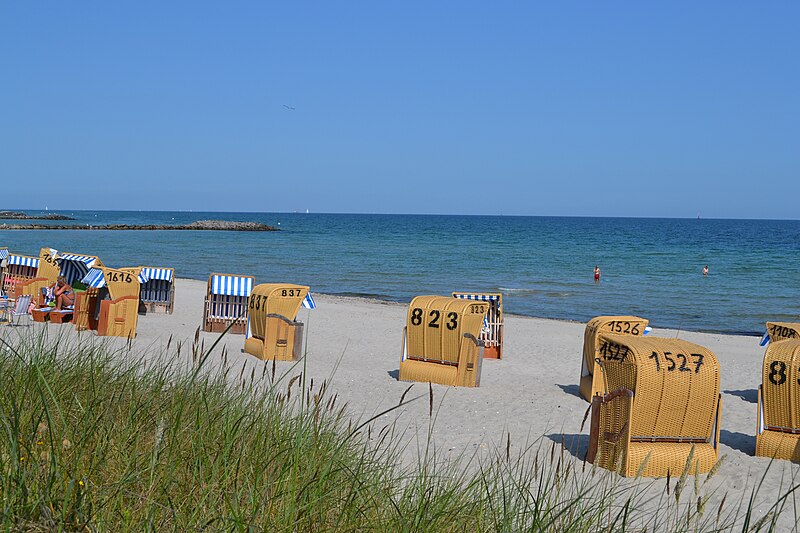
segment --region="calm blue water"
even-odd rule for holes
[[[417,294],[448,294],[453,290],[503,291],[507,313],[583,321],[600,314],[637,314],[649,318],[654,326],[691,330],[759,334],[766,320],[800,320],[800,221],[458,216],[147,212],[74,212],[75,224],[144,223],[186,223],[202,219],[252,220],[280,226],[282,232],[258,233],[214,232],[0,231],[0,246],[35,256],[43,244],[64,251],[93,253],[110,266],[154,265],[173,266],[178,276],[206,280],[210,272],[254,274],[258,282],[281,281],[309,284],[315,292],[364,296],[405,302]],[[602,283],[594,284],[591,274],[596,263],[602,270]],[[707,279],[700,273],[704,263],[711,268]]]

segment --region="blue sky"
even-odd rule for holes
[[[0,208],[113,209],[352,212],[760,218],[800,218],[800,42],[798,2],[484,2],[420,3],[406,1],[348,3],[180,2],[21,2],[0,4]]]

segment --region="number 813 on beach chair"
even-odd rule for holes
[[[479,387],[484,346],[479,337],[487,311],[487,306],[473,301],[441,296],[417,296],[410,302],[407,315],[407,324],[403,332],[403,343],[399,375],[401,381],[429,382],[453,386]]]
[[[606,346],[601,360],[608,394],[598,394],[592,399],[590,439],[587,461],[625,476],[663,477],[669,474],[680,475],[689,462],[689,473],[706,473],[717,463],[721,410],[719,364],[714,354],[706,348],[683,340],[603,334],[599,336],[600,344]]]

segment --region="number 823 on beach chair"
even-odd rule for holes
[[[453,386],[479,387],[484,345],[479,337],[488,308],[487,303],[440,296],[417,296],[410,302],[407,315],[407,324],[403,332],[403,346],[399,374],[400,381],[429,382]]]
[[[600,360],[609,393],[595,395],[592,401],[590,440],[587,461],[625,476],[663,477],[669,474],[674,476],[682,473],[691,454],[689,473],[706,473],[717,463],[721,409],[719,365],[714,354],[706,348],[683,340],[603,334],[599,336],[603,354]]]

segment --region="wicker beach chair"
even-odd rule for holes
[[[597,394],[606,392],[601,369],[596,363],[601,347],[599,337],[601,333],[612,333],[620,335],[626,335],[639,336],[644,335],[648,325],[648,320],[640,317],[632,316],[599,316],[590,320],[587,324],[584,335],[582,364],[579,385],[581,396],[586,400],[591,402],[593,397]]]
[[[163,312],[172,315],[174,302],[174,269],[170,268],[161,268],[145,266],[140,268],[142,269],[142,275],[148,280],[141,285],[140,296],[140,302],[145,308],[147,312]]]
[[[484,305],[487,307],[486,318],[478,338],[484,343],[484,358],[491,359],[502,359],[503,355],[503,344],[504,332],[503,311],[502,294],[498,293],[483,293],[453,292],[452,297],[461,299],[472,300],[475,305]]]
[[[14,297],[23,296],[22,292],[18,292],[18,287],[30,280],[35,278],[39,265],[39,259],[34,257],[10,253],[6,259],[7,263],[6,270],[3,279],[3,292],[10,297]]]
[[[601,361],[608,394],[599,394],[593,397],[588,461],[626,476],[662,477],[670,474],[676,477],[682,473],[690,456],[689,472],[707,473],[717,461],[721,410],[719,364],[714,354],[706,348],[683,340],[617,335],[601,333],[598,338],[606,346]]]
[[[780,322],[766,322],[766,331],[768,336],[769,342],[775,342],[787,339],[800,339],[800,323]]]
[[[762,383],[759,387],[757,409],[756,456],[768,457],[800,462],[800,380],[800,338],[790,338],[770,342],[764,356],[762,375]]]
[[[209,277],[202,319],[202,330],[210,332],[223,332],[229,325],[234,324],[228,332],[235,334],[245,334],[247,329],[248,301],[255,280],[253,276],[212,273]]]
[[[406,326],[403,332],[403,343],[399,375],[400,380],[438,383],[444,385],[474,387],[479,387],[484,345],[479,336],[487,310],[486,306],[468,300],[439,296],[417,296],[411,302],[408,309]]]
[[[303,323],[296,321],[296,316],[302,305],[312,309],[313,300],[310,296],[309,287],[289,284],[260,284],[254,287],[248,301],[249,331],[244,348],[245,352],[264,360],[298,360],[302,354]]]
[[[77,293],[74,317],[76,329],[81,330],[92,329],[100,336],[114,336],[126,338],[135,338],[138,320],[139,294],[140,286],[144,278],[140,277],[141,267],[118,269],[103,267],[93,267],[81,281],[87,285],[87,292]]]

